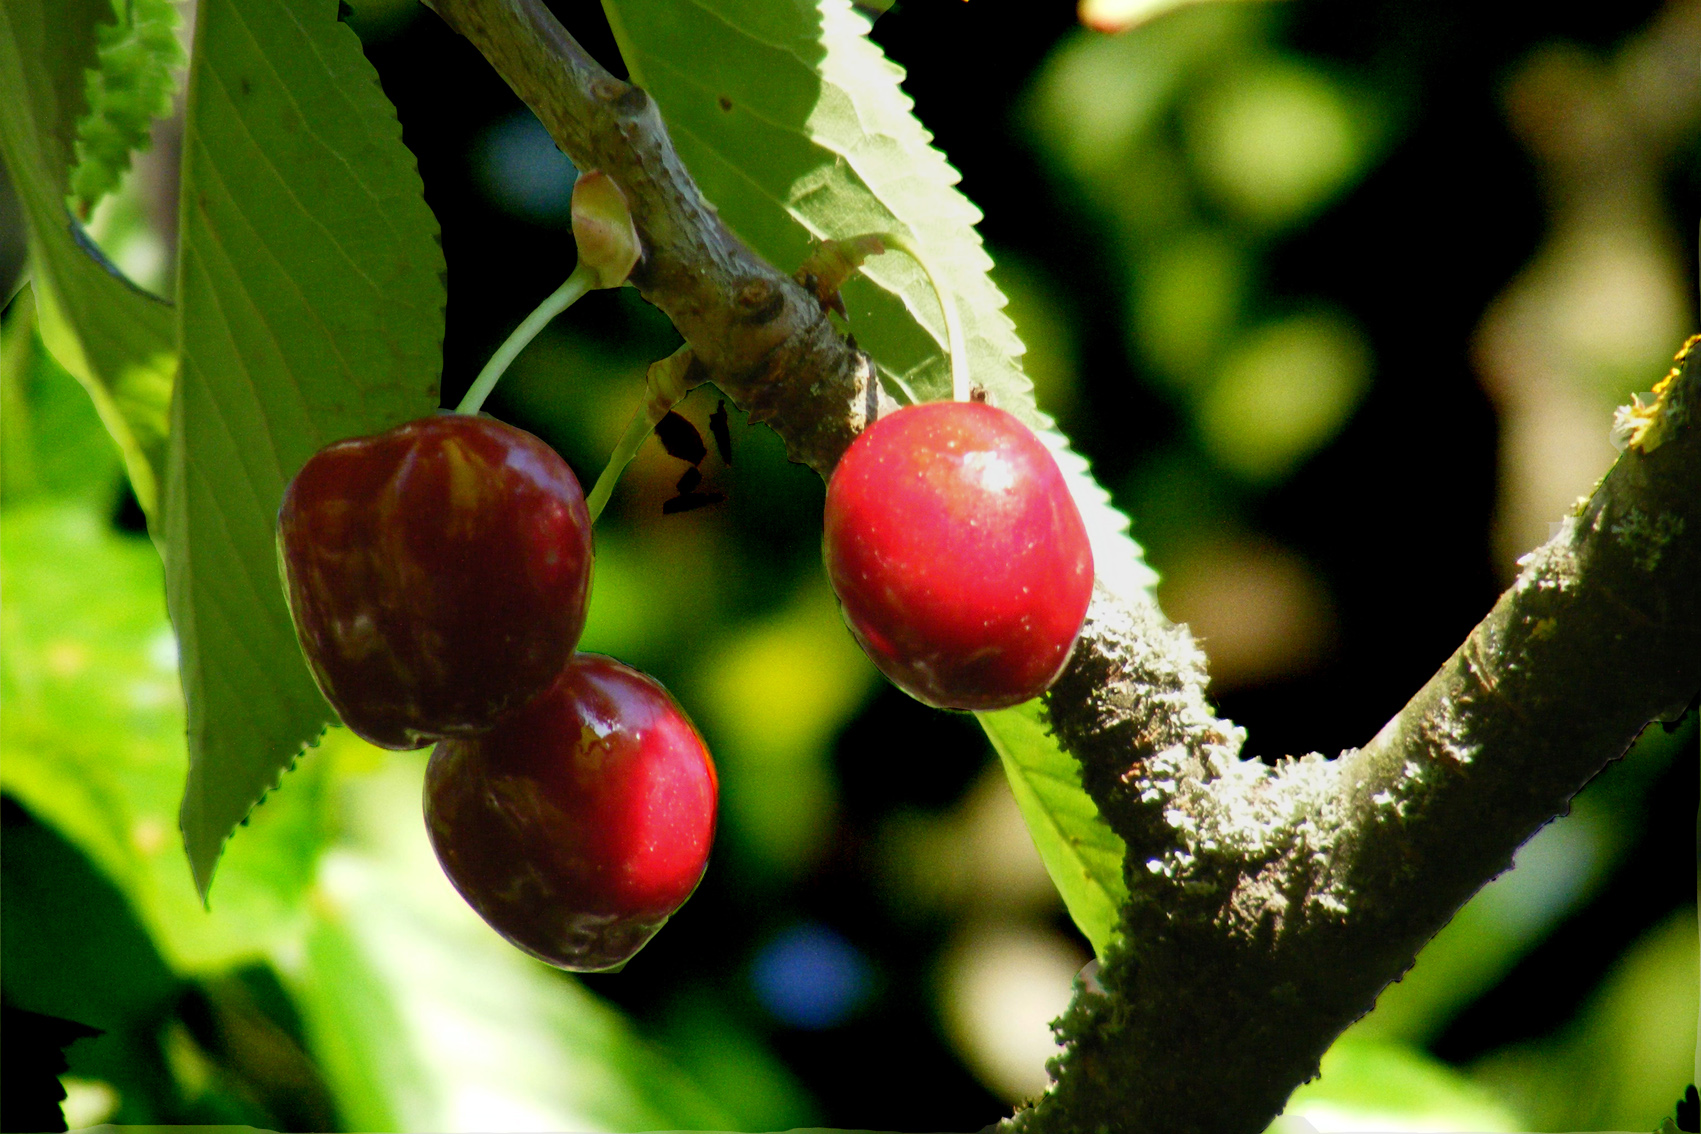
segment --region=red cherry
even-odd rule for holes
[[[936,402],[906,407],[878,420],[851,443],[829,480],[824,515],[824,559],[846,621],[869,657],[900,689],[935,707],[974,711],[1008,707],[1040,695],[1062,671],[1082,625],[1093,585],[1093,563],[1086,530],[1055,460],[1031,430],[1005,411],[980,403]]]
[[[425,822],[441,865],[458,891],[493,928],[517,947],[550,964],[578,972],[618,967],[635,954],[688,898],[704,873],[714,834],[718,789],[716,772],[700,735],[661,684],[614,659],[579,653],[548,692],[482,737],[444,740],[433,750],[425,780]]]
[[[410,422],[382,434],[334,443],[312,457],[287,487],[279,513],[278,550],[285,591],[302,648],[320,688],[348,727],[376,745],[394,749],[418,748],[440,737],[477,734],[549,687],[571,657],[584,626],[591,582],[591,526],[579,484],[564,461],[537,437],[488,418],[445,414]]]

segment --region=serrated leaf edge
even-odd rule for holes
[[[204,875],[195,866],[193,856],[190,856],[191,873],[204,908],[210,909],[210,890],[212,881],[224,853],[237,830],[248,825],[254,814],[274,792],[282,788],[285,778],[295,771],[302,758],[311,750],[320,748],[333,725],[326,721],[316,735],[302,744],[286,764],[280,765],[275,779],[263,790],[242,816],[219,840]],[[189,835],[183,824],[184,808],[179,809],[179,833],[188,847]]]

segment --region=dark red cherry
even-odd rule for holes
[[[302,649],[320,688],[349,728],[378,746],[395,749],[418,748],[445,736],[476,735],[550,686],[572,655],[583,629],[590,590],[592,559],[591,526],[578,481],[556,452],[531,434],[487,418],[445,414],[410,422],[382,434],[333,443],[308,460],[286,489],[279,514],[278,549],[285,590]]]
[[[988,710],[1019,704],[1044,692],[1064,667],[1083,623],[1093,584],[1093,562],[1085,527],[1055,460],[1034,433],[1009,413],[983,403],[936,402],[906,407],[876,421],[851,444],[829,480],[824,515],[824,559],[846,621],[870,658],[893,683],[926,704],[949,709]]]
[[[687,717],[659,682],[603,655],[578,654],[551,689],[484,736],[442,741],[432,752],[425,780],[425,816],[430,838],[445,872],[469,904],[505,939],[548,964],[580,972],[618,967],[633,956],[689,897],[704,872],[714,835],[718,793],[716,773],[705,745]]]

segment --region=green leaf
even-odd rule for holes
[[[175,328],[170,306],[135,287],[104,259],[66,207],[75,124],[85,111],[84,74],[97,63],[96,23],[112,14],[109,0],[8,0],[0,9],[0,114],[0,152],[28,225],[33,279],[43,340],[56,358],[88,391],[102,420],[120,447],[137,499],[156,523],[164,461],[167,412],[175,363]]]
[[[1621,954],[1567,1025],[1554,1033],[1489,1052],[1472,1066],[1473,1078],[1522,1111],[1522,1130],[1647,1130],[1670,1109],[1694,1075],[1697,998],[1696,910],[1689,906],[1672,911]]]
[[[177,678],[175,645],[161,600],[162,566],[151,544],[112,531],[92,505],[45,502],[0,511],[0,573],[5,578],[6,602],[0,609],[0,702],[0,785],[85,854],[123,892],[171,965],[180,972],[209,971],[244,957],[263,954],[289,938],[326,836],[320,815],[323,773],[316,760],[299,773],[291,791],[253,816],[249,835],[228,860],[225,899],[213,914],[204,910],[172,833],[185,762],[184,711]]]
[[[88,113],[77,123],[76,164],[69,182],[79,215],[87,217],[100,199],[116,188],[130,167],[132,153],[148,148],[153,120],[169,114],[176,89],[175,71],[185,62],[176,34],[179,18],[171,0],[114,0],[111,22],[98,27],[98,64],[87,73],[86,98]]]
[[[314,452],[333,440],[375,432],[435,410],[443,328],[444,263],[413,156],[402,144],[399,122],[353,32],[337,21],[337,0],[207,0],[199,7],[185,130],[179,289],[182,363],[172,419],[167,486],[167,595],[181,647],[191,763],[180,821],[197,884],[205,895],[224,840],[333,717],[303,661],[279,584],[274,549],[275,516],[285,483]]]
[[[908,231],[952,293],[963,322],[973,380],[988,388],[993,402],[1024,420],[1054,451],[1092,536],[1097,581],[1130,601],[1147,601],[1155,580],[1119,511],[1034,400],[1032,384],[1021,370],[1022,345],[1004,311],[1006,299],[987,274],[992,264],[974,227],[981,214],[955,187],[958,176],[932,144],[899,84],[904,74],[867,37],[871,19],[845,0],[784,4],[763,0],[603,0],[630,74],[656,99],[683,161],[729,225],[771,262],[790,269],[806,259],[813,240],[895,230]],[[1101,952],[1114,928],[1121,887],[1119,840],[1099,816],[1067,757],[1037,724],[1027,729],[989,714],[989,735],[1021,736],[1021,761],[1006,768],[1048,770],[1045,778],[1011,779],[1050,871],[1082,929]],[[889,254],[871,259],[843,290],[851,331],[912,401],[951,396],[942,309],[922,270],[905,256]],[[1119,848],[1111,869],[1098,857],[1086,882],[1068,847]]]
[[[1108,946],[1118,934],[1121,908],[1129,897],[1123,872],[1125,843],[1103,820],[1093,800],[1082,787],[1080,764],[1057,746],[1044,721],[1041,703],[1037,700],[1010,709],[976,714],[1000,757],[1014,795],[1050,877],[1058,887],[1071,916],[1103,963]]]
[[[1505,1131],[1526,1129],[1524,1117],[1513,1113],[1494,1093],[1415,1047],[1342,1038],[1323,1055],[1320,1077],[1300,1087],[1290,1098],[1284,1114],[1300,1117],[1323,1129]]]
[[[6,817],[5,852],[0,864],[6,902],[0,909],[0,960],[5,976],[5,995],[8,1003],[110,1031],[169,1012],[178,984],[120,891],[60,834],[42,823]]]
[[[169,1021],[175,1021],[185,986],[164,962],[134,910],[110,880],[60,834],[14,805],[8,794],[0,877],[0,960],[7,1009],[19,1007],[99,1028],[103,1034],[74,1044],[67,1051],[69,1076],[108,1084],[118,1108],[108,1118],[130,1123],[158,1121],[180,1090],[160,1041]],[[15,1087],[8,1081],[8,1109],[18,1100]],[[81,1126],[72,1106],[71,1126]],[[16,1044],[20,1037],[8,1032],[8,1042]]]
[[[39,338],[33,289],[26,283],[8,308],[0,327],[0,432],[4,446],[0,453],[0,504],[10,505],[38,498],[73,500],[101,510],[111,506],[123,470],[120,456],[87,395],[47,351]]]

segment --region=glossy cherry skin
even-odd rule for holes
[[[616,968],[632,957],[688,898],[704,873],[715,830],[718,786],[714,765],[698,732],[663,687],[652,678],[611,658],[581,652],[547,692],[483,737],[441,741],[432,752],[426,776],[425,817],[432,844],[450,881],[487,923],[518,948],[552,965],[579,972]]]
[[[319,687],[348,727],[377,746],[394,749],[419,748],[445,736],[476,735],[550,686],[572,656],[584,626],[592,572],[591,527],[580,485],[564,461],[536,436],[485,417],[442,414],[408,423],[378,435],[333,443],[311,458],[287,487],[279,513],[278,550],[285,591],[301,646]]]
[[[990,710],[1018,704],[1044,693],[1066,663],[1083,623],[1093,584],[1093,562],[1085,527],[1055,460],[1031,430],[1005,411],[980,403],[936,402],[905,407],[876,421],[851,444],[829,479],[824,514],[824,560],[850,631],[881,671],[904,691],[935,708]]]

